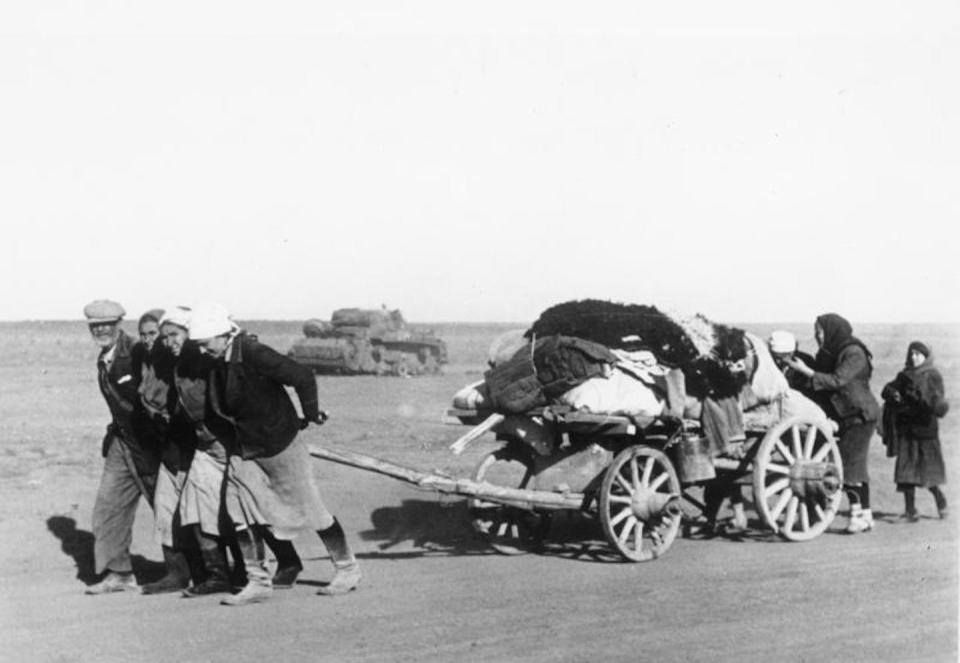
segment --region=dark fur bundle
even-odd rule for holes
[[[699,354],[680,326],[653,306],[622,304],[592,299],[563,302],[546,309],[525,334],[528,338],[552,335],[566,335],[587,339],[615,349],[647,349],[654,353],[662,363],[674,366],[684,365],[693,361]]]
[[[731,365],[746,358],[746,341],[742,330],[711,322],[701,315],[687,317],[663,312],[653,306],[617,303],[603,300],[588,299],[564,302],[546,309],[526,333],[527,338],[561,334],[590,340],[615,349],[650,350],[662,364],[681,368],[687,379],[687,392],[694,396],[731,396],[737,394],[746,381],[745,373],[730,370]]]

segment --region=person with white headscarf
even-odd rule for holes
[[[208,428],[227,445],[232,455],[242,460],[241,466],[255,463],[266,475],[275,500],[267,503],[265,514],[271,533],[279,540],[290,540],[303,528],[315,530],[330,554],[336,571],[332,580],[317,592],[328,595],[344,594],[358,587],[361,577],[359,565],[347,541],[343,528],[322,502],[312,471],[307,446],[296,435],[310,422],[322,425],[328,416],[319,409],[316,381],[310,369],[279,353],[242,331],[231,319],[226,309],[215,304],[195,308],[191,321],[191,336],[215,361],[208,379],[208,401],[210,408],[206,421]],[[240,539],[248,575],[248,583],[240,593],[223,601],[227,605],[241,605],[262,600],[270,595],[272,585],[264,567],[256,527],[247,530],[253,535]],[[288,385],[297,393],[304,419],[300,419],[286,389]],[[238,469],[231,458],[231,472]]]
[[[770,334],[767,344],[774,361],[779,369],[783,372],[791,389],[799,391],[809,398],[813,396],[813,392],[809,388],[809,379],[802,373],[793,368],[788,362],[798,359],[808,366],[814,366],[814,357],[800,350],[798,342],[794,334],[785,330],[775,330]]]

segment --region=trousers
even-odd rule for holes
[[[121,437],[114,437],[105,458],[103,470],[93,510],[92,529],[94,540],[95,571],[99,574],[106,570],[124,573],[133,571],[129,550],[132,539],[132,529],[140,497],[143,496],[152,507],[157,474],[141,474],[137,471],[128,444]]]

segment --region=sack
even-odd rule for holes
[[[610,365],[616,363],[618,359],[609,349],[598,343],[573,337],[561,336],[551,336],[537,341],[534,351],[535,370],[543,387],[544,392],[549,398],[558,397],[591,378],[605,375]]]
[[[547,404],[547,400],[535,371],[528,347],[520,349],[509,361],[496,366],[485,373],[485,383],[491,404],[496,411],[510,413],[521,413]]]
[[[598,377],[592,378],[563,394],[559,400],[575,409],[604,414],[653,417],[661,415],[664,410],[664,402],[660,399],[652,388],[623,370],[616,369],[609,377]]]
[[[507,361],[496,365],[485,374],[485,381],[491,404],[497,412],[519,413],[547,404],[551,398],[558,397],[591,378],[604,375],[616,358],[604,345],[572,337],[551,336],[536,341],[531,351],[531,345],[527,344],[519,350]]]

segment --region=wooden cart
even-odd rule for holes
[[[821,424],[795,418],[764,428],[750,426],[738,458],[716,457],[711,464],[715,479],[689,472],[688,443],[699,439],[694,423],[662,418],[639,419],[546,408],[520,415],[505,416],[469,410],[449,410],[450,419],[474,427],[451,446],[458,452],[485,432],[494,432],[503,445],[482,458],[470,479],[459,479],[419,471],[350,452],[320,448],[313,448],[312,455],[398,478],[422,489],[467,496],[473,527],[501,554],[518,554],[538,548],[547,536],[552,514],[559,510],[579,510],[599,517],[605,537],[614,550],[628,561],[650,561],[663,555],[673,543],[690,511],[705,508],[692,494],[707,481],[720,481],[725,485],[750,484],[757,513],[768,528],[790,542],[808,540],[825,531],[835,517],[841,496],[842,464],[833,433]]]

